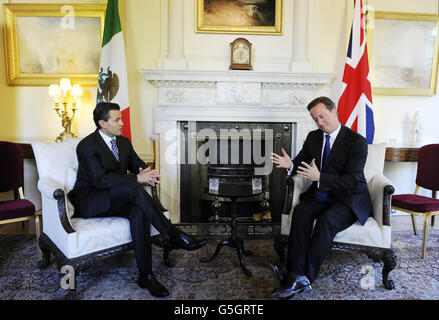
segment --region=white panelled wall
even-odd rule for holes
[[[253,64],[255,72],[280,72],[325,73],[334,75],[332,82],[317,91],[315,95],[326,95],[338,101],[353,10],[353,0],[284,0],[283,35],[226,34],[196,33],[196,0],[118,0],[126,46],[127,66],[131,107],[131,122],[133,143],[140,156],[150,162],[154,155],[152,138],[157,132],[155,109],[157,102],[157,88],[146,83],[142,69],[148,69],[225,71],[229,69],[230,51],[229,44],[238,37],[244,37],[253,44]],[[0,130],[0,140],[27,142],[34,140],[52,141],[62,130],[61,123],[52,109],[47,87],[12,87],[7,85],[4,41],[2,32],[0,44],[0,88],[2,119]],[[430,97],[374,96],[375,142],[394,142],[402,144],[407,142],[406,130],[409,117],[415,110],[419,111],[419,117],[424,129],[424,143],[439,142],[439,131],[436,123],[439,116],[439,96],[435,95]],[[378,11],[414,12],[421,13],[438,13],[438,0],[362,0],[365,4]],[[384,174],[396,184],[396,193],[413,192],[416,172],[416,163],[386,163]],[[92,112],[96,95],[96,87],[85,88],[85,96],[74,127],[82,138],[93,130]],[[39,3],[39,0],[0,0],[0,4],[13,3]],[[105,0],[72,0],[68,3],[105,3]],[[65,3],[61,0],[46,0],[45,3]],[[0,22],[3,26],[3,10],[0,10]],[[31,173],[27,176],[35,180],[35,174]]]

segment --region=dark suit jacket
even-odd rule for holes
[[[327,162],[325,172],[321,172],[320,183],[320,189],[335,196],[351,208],[358,218],[361,224],[364,224],[367,219],[372,213],[372,208],[365,178],[363,170],[366,162],[368,147],[366,140],[363,136],[342,125],[338,135],[332,146]],[[305,141],[302,149],[293,161],[294,167],[292,174],[296,174],[298,168],[303,161],[309,164],[314,158],[318,168],[320,168],[321,156],[323,141],[323,132],[319,129],[309,133]],[[315,191],[317,187],[317,182],[313,182],[311,186],[301,197],[302,198],[311,192]]]
[[[134,150],[132,145],[128,138],[120,136],[116,137],[116,143],[118,148],[120,161],[117,161],[111,151],[102,138],[97,130],[81,140],[77,147],[76,151],[78,159],[78,166],[77,179],[74,188],[69,194],[69,199],[75,207],[75,212],[74,216],[81,216],[87,218],[97,216],[109,210],[111,206],[111,202],[109,188],[123,184],[137,182],[136,174],[139,174],[139,167],[144,169],[148,166],[138,156]]]

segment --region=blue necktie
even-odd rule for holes
[[[116,143],[116,139],[112,138],[110,142],[111,142],[111,150],[116,159],[119,161],[119,156],[117,147]]]
[[[324,172],[326,168],[326,163],[329,156],[330,150],[330,137],[329,135],[325,135],[325,144],[322,158],[321,165],[321,172]],[[327,200],[327,194],[328,193],[317,190],[316,189],[315,194],[316,198],[323,202]]]
[[[325,135],[325,139],[326,138],[324,150],[322,158],[321,170],[322,172],[325,171],[326,167],[326,163],[329,156],[330,150],[330,135]]]

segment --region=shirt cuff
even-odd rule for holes
[[[290,176],[291,175],[294,168],[294,164],[292,164],[290,168],[291,169],[285,169],[287,170],[287,174]]]

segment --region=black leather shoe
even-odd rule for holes
[[[312,289],[309,279],[303,275],[298,275],[290,271],[285,279],[285,283],[280,288],[273,291],[272,295],[280,299],[289,299],[293,297],[297,293],[304,291],[308,291]]]
[[[273,275],[276,281],[277,282],[279,287],[282,287],[283,283],[285,279],[285,275],[284,275],[276,264],[271,264]]]
[[[183,249],[188,251],[192,251],[200,248],[206,244],[207,243],[207,239],[197,239],[197,238],[187,234],[184,232],[180,231],[178,235],[176,236],[171,238],[171,245],[172,245],[174,249]]]
[[[139,275],[138,284],[141,288],[145,288],[149,290],[150,294],[155,297],[165,297],[169,295],[169,291],[161,284],[159,283],[153,274],[151,274],[141,275],[143,274]]]

